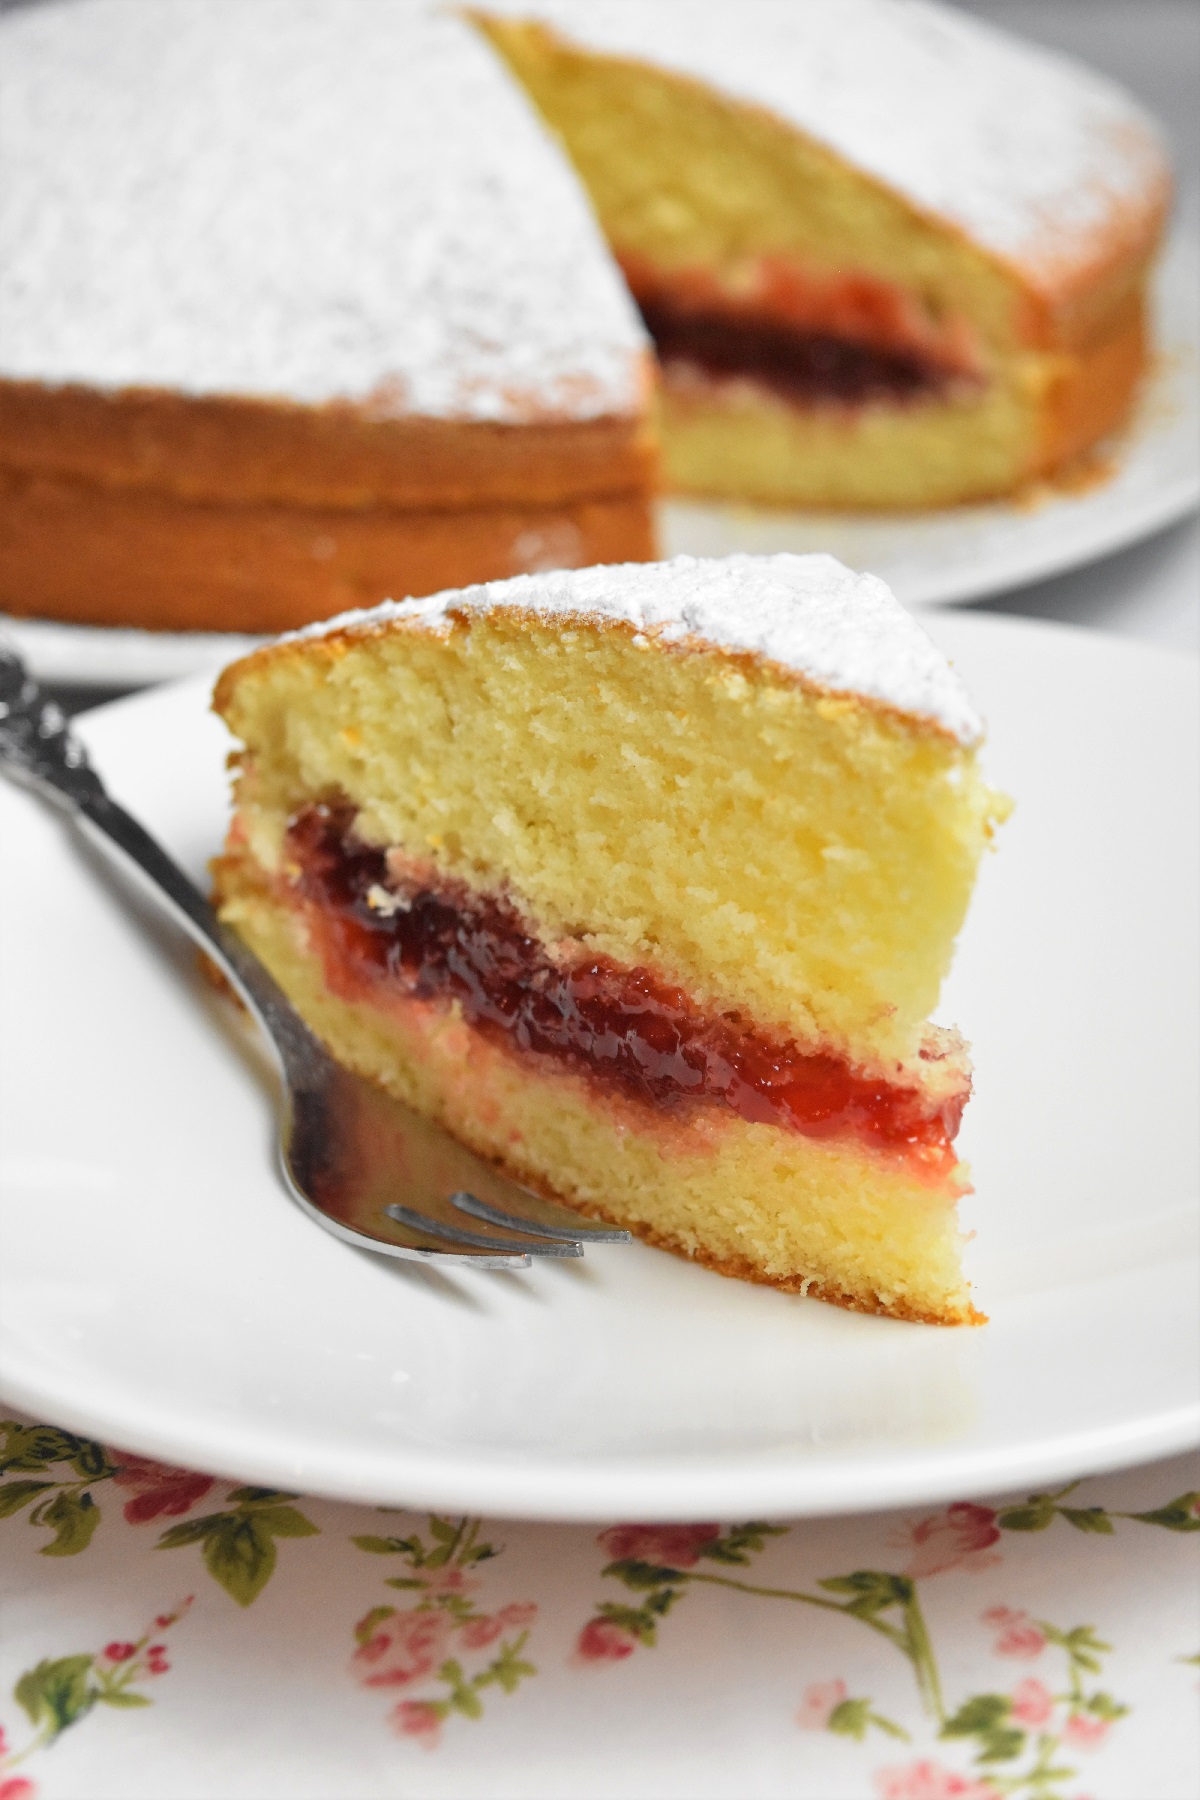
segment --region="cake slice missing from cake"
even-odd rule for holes
[[[968,1183],[952,1146],[971,1081],[962,1041],[928,1023],[1000,801],[978,772],[979,722],[956,676],[882,583],[817,555],[605,567],[490,584],[348,616],[258,651],[223,674],[214,702],[241,743],[233,827],[216,875],[222,916],[250,942],[333,1052],[532,1185],[727,1272],[800,1289],[857,1309],[949,1323],[977,1319],[962,1273],[956,1203]]]

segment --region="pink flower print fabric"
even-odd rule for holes
[[[998,1632],[994,1646],[997,1654],[1031,1660],[1040,1656],[1047,1643],[1046,1635],[1025,1612],[1001,1606],[990,1609],[983,1614],[984,1622],[997,1628]]]
[[[434,1703],[420,1701],[404,1701],[397,1704],[389,1716],[389,1721],[398,1735],[415,1740],[425,1749],[432,1750],[437,1748],[441,1740],[443,1725],[442,1714]]]
[[[938,1513],[929,1515],[910,1525],[893,1539],[895,1545],[912,1553],[902,1573],[913,1579],[920,1579],[958,1569],[977,1571],[998,1565],[1001,1558],[991,1550],[1001,1538],[994,1509],[969,1502],[957,1502]]]
[[[1083,1713],[1073,1713],[1068,1719],[1063,1730],[1063,1741],[1073,1749],[1091,1751],[1100,1747],[1108,1736],[1112,1725],[1112,1720]]]
[[[376,1688],[408,1685],[430,1675],[445,1657],[451,1633],[450,1622],[445,1612],[417,1609],[396,1613],[380,1623],[370,1638],[355,1651],[351,1659],[354,1672],[364,1686]]]
[[[120,1453],[120,1466],[114,1478],[117,1487],[133,1490],[133,1497],[124,1505],[124,1516],[129,1523],[140,1524],[157,1518],[183,1515],[212,1489],[215,1478],[127,1453]]]
[[[577,1663],[595,1663],[620,1661],[631,1655],[640,1641],[634,1632],[610,1618],[597,1617],[591,1620],[583,1627],[577,1639],[573,1659]]]
[[[721,1528],[717,1522],[691,1524],[619,1524],[601,1533],[596,1541],[615,1561],[632,1560],[654,1565],[682,1569],[693,1567],[698,1560],[700,1551],[719,1537]]]
[[[903,1766],[894,1766],[878,1771],[874,1778],[880,1800],[999,1800],[999,1790],[989,1783],[959,1773],[931,1760],[922,1760]]]
[[[796,1715],[797,1723],[803,1728],[813,1730],[823,1730],[828,1728],[831,1716],[847,1697],[848,1689],[846,1682],[838,1678],[826,1682],[811,1684],[806,1689]]]
[[[1053,1695],[1043,1682],[1035,1678],[1028,1678],[1018,1683],[1014,1689],[1011,1698],[1010,1716],[1016,1723],[1035,1730],[1049,1722],[1053,1714],[1055,1703]]]

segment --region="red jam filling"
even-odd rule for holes
[[[639,308],[665,370],[681,364],[697,368],[712,379],[750,378],[794,404],[810,407],[824,402],[852,406],[881,401],[896,404],[939,393],[950,384],[946,372],[912,352],[892,351],[818,332],[803,332],[769,321],[748,321],[712,313],[669,308],[665,303],[646,302]]]
[[[692,368],[714,379],[749,378],[798,406],[900,404],[937,396],[978,378],[972,351],[958,325],[940,325],[925,316],[911,296],[891,284],[861,273],[815,276],[781,259],[760,258],[746,294],[726,292],[709,272],[700,269],[662,272],[634,255],[622,265],[664,368]]]
[[[377,996],[380,986],[395,987],[422,1000],[458,1001],[465,1019],[487,1036],[520,1051],[537,1052],[661,1109],[699,1102],[724,1104],[744,1119],[788,1127],[814,1138],[850,1137],[907,1162],[926,1180],[940,1180],[956,1167],[952,1146],[966,1098],[965,1090],[936,1105],[919,1091],[863,1075],[835,1056],[810,1054],[741,1022],[736,1015],[703,1013],[686,995],[645,968],[628,968],[600,955],[560,965],[526,929],[516,908],[499,896],[481,896],[455,881],[403,892],[388,871],[386,852],[358,839],[350,805],[316,805],[303,810],[290,825],[287,843],[332,988],[350,998]]]

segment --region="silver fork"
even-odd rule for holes
[[[218,966],[246,1005],[276,1053],[282,1078],[279,1161],[286,1186],[300,1207],[327,1231],[352,1244],[399,1258],[494,1268],[528,1267],[535,1256],[579,1257],[585,1243],[630,1241],[628,1232],[590,1224],[569,1209],[519,1187],[425,1119],[333,1060],[247,945],[223,926],[198,888],[136,819],[110,797],[59,707],[43,695],[14,651],[0,643],[0,769],[66,813],[79,832],[136,877]]]

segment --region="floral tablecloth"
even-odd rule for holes
[[[3,1545],[3,1631],[0,1640],[0,1800],[336,1800],[413,1795],[562,1800],[784,1796],[797,1800],[994,1800],[995,1795],[1071,1800],[1193,1800],[1200,1787],[1200,1458],[1181,1458],[1040,1493],[966,1500],[911,1512],[792,1523],[740,1520],[671,1525],[544,1526],[363,1508],[254,1487],[162,1465],[47,1424],[11,1417],[0,1426],[0,1541]]]

